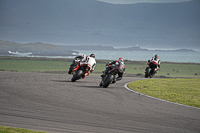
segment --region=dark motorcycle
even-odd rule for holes
[[[71,64],[69,69],[68,74],[73,74],[73,69],[75,69],[77,65],[80,61],[80,59],[81,61],[80,56],[77,57],[76,56],[72,62],[72,64]]]
[[[101,81],[99,86],[102,87],[102,85],[105,89],[106,88],[111,84],[116,82],[117,81],[116,77],[116,73],[117,75],[121,70],[121,73],[124,69],[124,64],[120,64],[118,67],[118,65],[114,65],[114,64],[110,66],[110,69],[107,74],[103,77],[102,76],[102,81]]]
[[[72,82],[76,82],[74,81],[81,79],[82,77],[85,73],[85,68],[83,67],[79,67],[79,69],[73,72],[73,76],[71,80]]]
[[[153,76],[154,76],[156,72],[155,69],[157,66],[157,65],[152,62],[148,61],[147,66],[145,70],[145,78],[153,78]]]

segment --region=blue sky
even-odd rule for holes
[[[193,1],[191,0],[97,0],[95,1],[107,2],[105,3],[116,4],[129,4],[144,3],[175,3],[184,2]]]

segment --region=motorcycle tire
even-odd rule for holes
[[[75,69],[77,64],[76,62],[76,64],[74,63],[72,64],[71,64],[69,69],[68,74],[73,74],[73,69]]]
[[[107,88],[112,81],[114,77],[111,73],[103,84],[102,86],[105,88]]]
[[[99,85],[101,88],[103,84],[102,82],[102,80]]]
[[[150,70],[149,66],[147,69],[146,67],[145,78],[148,78],[150,73],[151,68]]]
[[[72,78],[71,81],[74,82],[82,77],[83,73],[83,71],[81,70],[79,70],[75,73],[74,73]]]
[[[70,69],[69,68],[68,74],[73,74],[73,71]]]
[[[154,71],[150,76],[150,78],[153,78],[154,74],[155,75]]]

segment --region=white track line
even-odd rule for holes
[[[178,105],[187,107],[196,109],[200,109],[200,108],[186,105],[173,102],[168,101],[161,99],[157,98],[147,95],[137,92],[127,87],[128,84],[130,83],[132,82],[130,82],[128,83],[127,82],[124,86],[126,89],[135,93],[141,95],[154,99],[166,102]]]

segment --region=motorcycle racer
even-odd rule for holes
[[[118,73],[118,77],[115,79],[120,80],[121,80],[125,71],[125,65],[123,59],[124,58],[119,58],[118,60],[110,62],[109,62],[105,65],[107,66],[106,69],[101,76],[101,77],[105,77],[105,76],[111,68],[110,69],[111,65],[115,65],[120,67],[122,71],[119,71]],[[123,69],[121,65],[121,64],[123,64]]]
[[[150,62],[154,63],[153,64],[153,68],[156,68],[154,69],[155,71],[155,72],[159,70],[161,61],[160,62],[159,55],[156,54],[156,55],[149,60],[148,61],[147,65],[149,65]]]
[[[72,70],[74,71],[78,70],[80,66],[84,67],[85,71],[85,74],[81,77],[84,78],[88,75],[89,75],[90,71],[92,74],[92,70],[93,72],[95,67],[96,67],[96,63],[95,56],[96,55],[92,54],[89,56],[85,56],[87,55],[83,54],[80,61],[77,65],[75,69]]]

